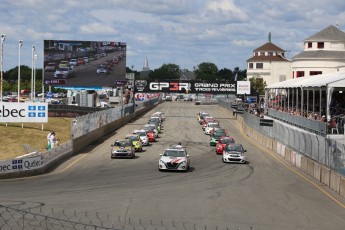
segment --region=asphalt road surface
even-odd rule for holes
[[[152,112],[125,126],[91,146],[81,153],[65,162],[48,174],[35,177],[0,181],[0,204],[7,205],[18,208],[40,208],[41,212],[58,213],[46,210],[62,210],[66,213],[85,212],[94,217],[96,213],[102,216],[109,215],[115,226],[131,229],[137,229],[141,226],[146,229],[151,225],[155,229],[223,229],[299,229],[322,230],[326,229],[343,230],[345,226],[345,200],[314,180],[288,165],[275,154],[264,149],[243,134],[239,125],[230,112],[215,105],[195,105],[191,102],[166,102],[156,107],[153,111],[164,111],[166,116],[163,132],[156,142],[137,155],[137,159],[110,159],[110,146],[116,138],[122,138],[133,129],[138,129],[144,126]],[[220,156],[215,154],[215,147],[209,146],[209,137],[204,134],[196,119],[196,113],[202,110],[208,112],[220,121],[220,125],[228,130],[238,143],[242,143],[247,151],[248,164],[224,164]],[[191,169],[188,173],[170,172],[158,172],[158,156],[166,148],[180,141],[186,146],[191,157]]]

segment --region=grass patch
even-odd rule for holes
[[[28,152],[35,150],[41,152],[45,151],[47,144],[47,134],[52,130],[54,130],[56,134],[56,137],[60,139],[60,143],[64,143],[70,140],[70,136],[71,124],[72,118],[56,117],[48,117],[48,123],[43,123],[43,131],[41,123],[23,123],[23,129],[22,127],[22,123],[4,123],[0,123],[0,138],[1,142],[0,149],[0,160],[9,160],[22,155],[27,154],[24,144],[29,145]]]

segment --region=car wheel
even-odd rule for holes
[[[225,163],[226,163],[224,160],[223,156],[222,158],[222,162]]]

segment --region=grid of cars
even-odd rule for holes
[[[145,124],[143,128],[133,130],[132,132],[126,135],[123,139],[119,139],[115,140],[114,144],[111,145],[111,158],[135,158],[137,152],[142,152],[144,147],[148,146],[156,141],[156,137],[157,138],[161,132],[163,122],[165,119],[164,113],[159,111],[152,114],[152,115],[149,119],[147,124]]]
[[[88,56],[82,57],[75,57],[68,60],[52,61],[47,63],[44,68],[45,72],[52,72],[54,73],[53,77],[57,79],[64,78],[68,78],[73,77],[74,71],[73,73],[74,68],[90,63],[96,60],[99,60],[96,62],[96,74],[109,74],[114,64],[118,64],[120,60],[125,57],[124,53],[116,54],[112,55],[104,53],[97,53]]]
[[[248,151],[240,144],[235,142],[234,138],[228,134],[228,131],[220,126],[219,121],[215,120],[210,114],[204,111],[202,111],[197,114],[197,119],[203,130],[206,135],[210,135],[210,146],[214,146],[216,147],[215,151],[217,155],[222,155],[222,162],[227,163],[243,163],[243,164],[247,163],[246,155],[244,154]]]

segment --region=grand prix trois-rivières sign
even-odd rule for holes
[[[146,92],[150,93],[150,92],[154,93],[158,92],[173,93],[201,93],[224,94],[250,94],[250,82],[245,81],[227,82],[220,82],[216,81],[214,82],[210,82],[202,81],[204,82],[196,81],[177,80],[161,81],[139,80],[135,80],[135,92]],[[240,93],[238,88],[239,84],[241,87]]]

